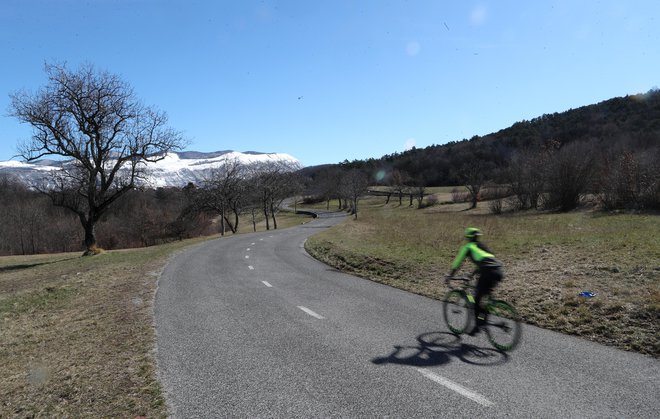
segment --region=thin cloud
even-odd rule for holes
[[[485,23],[488,16],[488,12],[486,6],[482,4],[479,4],[472,9],[469,19],[471,24],[475,26],[479,26]]]

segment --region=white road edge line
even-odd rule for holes
[[[463,396],[472,400],[487,408],[495,404],[483,396],[475,392],[449,380],[441,376],[427,370],[420,368],[416,368],[416,370],[429,379],[445,387],[458,393]]]
[[[263,284],[267,287],[274,287],[267,281],[262,281]]]
[[[298,308],[311,316],[321,320],[325,318],[324,317],[307,308],[303,306],[297,306],[297,308]]]

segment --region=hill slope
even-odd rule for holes
[[[644,94],[616,98],[559,113],[547,114],[531,120],[519,122],[505,129],[483,136],[476,136],[468,140],[454,141],[441,145],[434,145],[424,148],[415,148],[402,153],[395,153],[376,159],[349,162],[346,166],[370,169],[390,168],[404,171],[416,178],[423,179],[427,185],[454,185],[460,183],[455,170],[466,163],[474,164],[478,162],[489,171],[489,178],[497,177],[497,170],[507,166],[513,155],[524,150],[539,150],[547,141],[556,141],[563,145],[575,142],[591,142],[594,149],[601,151],[626,150],[636,152],[657,153],[660,146],[660,90],[652,90]]]

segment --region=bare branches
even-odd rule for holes
[[[127,191],[135,187],[135,181],[142,176],[145,162],[161,160],[167,152],[182,148],[184,144],[181,134],[167,127],[167,117],[164,113],[143,105],[135,98],[132,88],[117,76],[104,71],[98,71],[91,65],[85,65],[73,72],[62,65],[45,65],[49,83],[35,94],[21,92],[11,95],[12,115],[20,120],[33,126],[33,136],[19,147],[21,156],[29,161],[52,155],[73,159],[76,169],[67,175],[68,181],[57,182],[58,188],[49,192],[64,196],[72,190],[87,200],[74,209],[69,205],[63,205],[79,214],[88,235],[86,240],[88,247],[95,245],[93,226],[110,204]]]

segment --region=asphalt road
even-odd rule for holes
[[[158,370],[173,418],[277,417],[288,418],[337,417],[413,417],[656,418],[660,417],[660,363],[655,359],[598,345],[587,341],[528,326],[524,327],[522,345],[508,355],[493,350],[483,335],[457,338],[448,333],[442,318],[442,303],[344,274],[314,260],[303,249],[305,238],[342,220],[340,215],[327,215],[295,228],[223,238],[193,247],[173,257],[161,276],[155,302]]]

